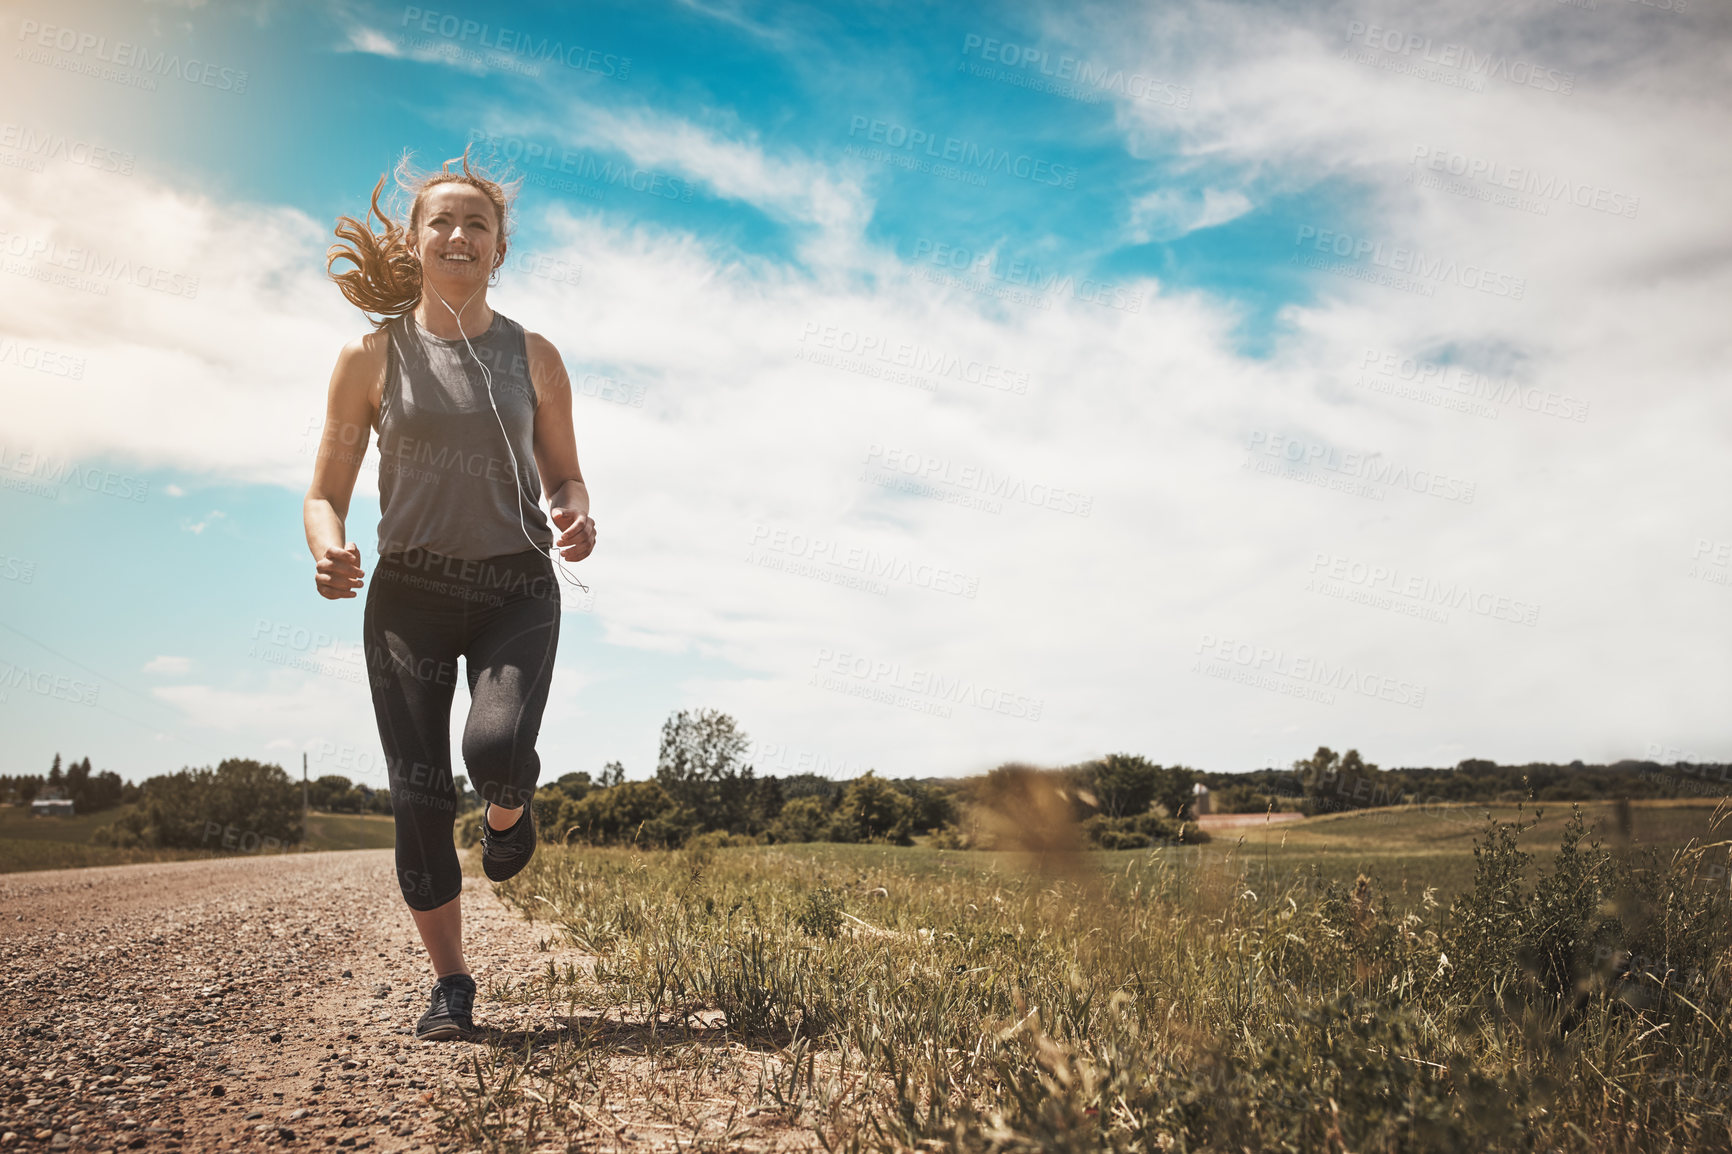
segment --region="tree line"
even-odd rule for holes
[[[747,757],[751,742],[733,717],[717,710],[679,711],[664,722],[655,772],[647,780],[626,780],[624,765],[610,761],[597,776],[571,771],[537,789],[532,801],[542,839],[579,844],[675,847],[701,835],[724,843],[873,842],[909,846],[917,836],[949,848],[991,848],[1004,839],[1004,812],[1038,823],[1063,820],[1084,845],[1114,850],[1207,839],[1197,826],[1197,785],[1204,785],[1214,812],[1296,811],[1308,815],[1384,806],[1462,802],[1552,801],[1732,796],[1732,766],[1645,762],[1502,765],[1483,759],[1465,760],[1452,769],[1380,768],[1350,748],[1343,754],[1324,746],[1289,766],[1233,774],[1157,764],[1140,755],[1119,752],[1053,769],[1008,765],[985,774],[952,779],[889,777],[872,770],[848,781],[814,775],[758,776]],[[237,836],[254,844],[295,846],[303,839],[301,785],[277,765],[242,758],[154,777],[134,786],[112,771],[93,771],[88,757],[65,766],[57,753],[47,775],[0,776],[0,800],[23,805],[40,796],[70,797],[78,812],[122,811],[92,837],[106,845],[216,849]],[[391,813],[390,792],[325,774],[306,785],[309,806],[328,813]],[[459,840],[470,845],[480,834],[481,798],[458,776]]]
[[[57,752],[47,775],[0,775],[0,802],[27,805],[40,797],[71,800],[77,813],[98,812],[136,801],[139,794],[139,787],[128,782],[112,771],[94,771],[88,756],[63,768],[61,755]]]

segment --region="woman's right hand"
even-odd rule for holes
[[[356,597],[354,590],[362,585],[364,573],[361,567],[359,548],[350,541],[343,549],[332,545],[326,547],[324,556],[316,562],[316,584],[319,594],[328,599],[342,599]]]

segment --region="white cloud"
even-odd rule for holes
[[[1163,188],[1148,193],[1132,201],[1126,238],[1130,243],[1141,244],[1153,241],[1168,241],[1233,220],[1252,210],[1253,204],[1245,194],[1235,189],[1204,188],[1199,194],[1182,188]]]
[[[62,165],[37,173],[18,171],[0,185],[0,205],[35,256],[24,260],[47,276],[71,263],[94,291],[53,285],[13,293],[3,332],[86,358],[86,375],[79,388],[16,390],[9,399],[10,417],[33,449],[78,457],[117,452],[147,467],[166,465],[243,480],[305,486],[311,463],[302,451],[307,421],[322,419],[325,387],[339,348],[368,327],[322,274],[326,229],[297,211],[277,207],[221,204],[197,192],[176,190],[141,173],[123,185],[88,167]],[[2,274],[14,290],[37,284],[16,272]],[[158,275],[172,293],[139,286]]]
[[[214,522],[225,518],[226,514],[219,510],[212,510],[201,520],[194,522],[183,520],[181,526],[184,531],[199,535]]]
[[[405,54],[399,41],[377,29],[366,25],[356,24],[346,29],[346,40],[338,46],[338,50],[383,56],[389,58],[402,58]]]
[[[1176,157],[1192,194],[1163,188],[1137,199],[1127,218],[1151,240],[1205,228],[1304,190],[1339,214],[1310,225],[1523,278],[1521,301],[1443,283],[1427,296],[1318,271],[1315,302],[1289,308],[1267,359],[1237,353],[1237,305],[1144,282],[1134,314],[1063,299],[1029,309],[922,279],[864,239],[873,204],[853,177],[732,125],[589,107],[490,126],[628,154],[638,164],[682,172],[796,227],[805,270],[712,247],[701,237],[523,200],[547,234],[546,253],[584,268],[579,285],[509,275],[491,297],[502,311],[554,339],[569,363],[644,386],[642,409],[580,396],[576,431],[602,541],[578,572],[595,584],[602,636],[618,646],[694,659],[679,703],[729,708],[761,743],[843,756],[896,773],[959,772],[1013,757],[1057,762],[1122,748],[1224,769],[1292,759],[1322,741],[1355,745],[1384,764],[1640,755],[1649,741],[1728,757],[1719,714],[1732,674],[1724,649],[1674,643],[1732,626],[1727,588],[1687,575],[1697,541],[1726,539],[1732,501],[1721,481],[1729,413],[1719,306],[1732,289],[1722,191],[1731,172],[1710,104],[1684,96],[1707,51],[1668,40],[1600,68],[1567,39],[1512,46],[1582,76],[1573,97],[1504,85],[1474,94],[1337,58],[1347,15],[1300,26],[1280,14],[1203,4],[1135,29],[1067,23],[1071,42],[1194,89],[1190,110],[1121,103],[1117,120],[1134,155]],[[301,489],[308,473],[305,420],[319,416],[331,360],[362,324],[319,272],[325,228],[292,211],[222,205],[141,180],[120,199],[77,172],[0,184],[8,217],[71,245],[151,245],[138,256],[202,275],[197,302],[133,292],[126,308],[64,292],[26,293],[6,323],[89,356],[100,407],[28,393],[15,415],[33,438]],[[261,687],[164,690],[196,723],[293,743],[321,740],[340,701],[348,732],[367,733],[366,697],[352,685],[316,678]],[[1562,204],[1543,216],[1407,182],[1418,147],[1472,155],[1642,197],[1635,220]],[[1373,455],[1477,486],[1471,504],[1388,487],[1377,501],[1243,468],[1254,434]],[[989,473],[1092,497],[1086,519],[1006,498],[996,514],[861,481],[874,447],[916,455],[942,475]],[[845,655],[865,661],[837,684],[868,691],[893,679],[959,678],[1043,703],[1038,724],[959,704],[948,719],[810,685],[810,675]],[[1460,394],[1401,391],[1400,358],[1458,361],[1521,385],[1526,396],[1589,402],[1583,422],[1483,399],[1493,419],[1444,407]],[[1338,560],[1540,608],[1531,628],[1460,607],[1437,625],[1377,587],[1306,588]],[[1426,688],[1423,710],[1341,690],[1333,705],[1298,699],[1278,671],[1323,661]],[[893,577],[882,595],[791,572],[797,562],[836,579],[870,555],[979,579],[975,597],[948,596]],[[902,349],[1028,376],[1025,396],[936,373],[930,393],[885,377]],[[549,714],[618,744],[614,718],[586,715],[575,677]],[[1208,641],[1245,654],[1263,688],[1208,675]],[[746,559],[760,528],[803,536],[807,556],[769,550],[779,569]],[[1499,36],[1417,8],[1408,23],[1466,41]],[[854,373],[820,361],[851,339],[880,342]],[[599,691],[615,651],[588,652],[562,649]],[[1380,377],[1365,350],[1395,355],[1398,374]],[[1285,268],[1298,247],[1283,239],[1262,260]]]
[[[718,125],[704,125],[644,107],[615,108],[573,99],[553,114],[495,111],[485,118],[483,128],[507,142],[552,140],[565,147],[625,155],[642,168],[680,173],[703,186],[714,197],[749,204],[793,229],[800,258],[810,266],[838,269],[875,260],[861,241],[874,204],[865,190],[865,171],[855,164],[835,168],[794,151],[768,148],[756,130],[721,112],[715,113]]]

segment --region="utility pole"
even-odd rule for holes
[[[301,841],[301,851],[305,852],[307,835],[308,805],[308,784],[307,771],[308,755],[304,750],[303,755],[303,833]]]

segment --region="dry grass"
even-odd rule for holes
[[[472,1148],[825,1148],[833,1150],[1682,1150],[1732,1147],[1726,1092],[1732,1085],[1732,903],[1726,883],[1727,846],[1703,824],[1697,844],[1670,855],[1640,846],[1597,847],[1570,826],[1555,826],[1547,860],[1536,873],[1510,825],[1481,826],[1465,848],[1471,882],[1457,901],[1422,891],[1396,903],[1370,875],[1348,884],[1274,865],[1259,847],[1089,855],[1039,830],[1035,856],[846,845],[652,851],[549,849],[503,889],[506,897],[595,957],[593,965],[550,972],[515,995],[559,1003],[573,1027],[546,1041],[519,1037],[479,1055],[466,1090],[448,1103],[448,1121]]]

